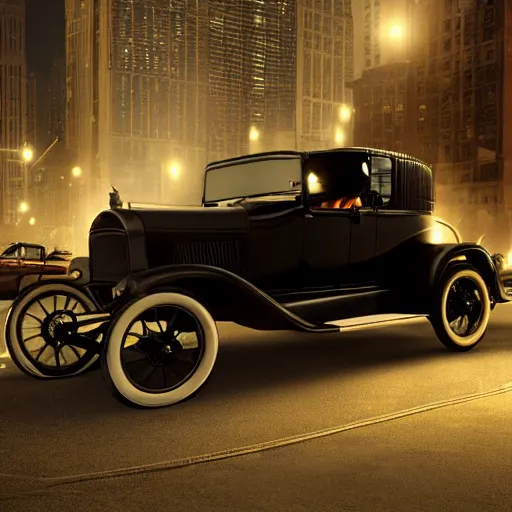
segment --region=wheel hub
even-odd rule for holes
[[[145,352],[151,363],[157,366],[162,366],[168,363],[171,358],[177,353],[183,350],[181,343],[175,338],[162,340],[161,338],[163,337],[167,338],[167,336],[162,336],[161,333],[151,332],[151,334],[141,339],[137,344],[138,348],[144,352]]]
[[[65,344],[68,339],[77,331],[76,321],[76,317],[74,313],[70,311],[56,311],[50,315],[44,320],[42,328],[42,335],[47,343],[54,347],[59,347]]]

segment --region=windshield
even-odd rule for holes
[[[0,255],[0,258],[4,259],[14,259],[18,258],[19,252],[19,246],[17,245],[11,245],[5,249]]]
[[[280,158],[241,162],[236,164],[207,171],[205,182],[205,202],[215,202],[230,199],[283,192],[301,192],[301,161],[299,156],[292,158]]]

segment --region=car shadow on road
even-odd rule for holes
[[[220,345],[218,359],[211,380],[208,395],[222,394],[227,393],[235,387],[237,391],[262,389],[339,375],[341,380],[349,374],[358,374],[373,371],[380,367],[420,364],[434,359],[467,358],[477,357],[481,347],[466,353],[454,353],[446,349],[437,339],[427,321],[398,329],[380,329],[342,334],[319,335],[315,334],[273,333],[266,338],[259,335],[252,335],[250,341],[234,338],[227,343]],[[485,345],[486,350],[503,350],[503,343],[487,339]]]

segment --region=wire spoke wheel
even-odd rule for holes
[[[144,297],[131,303],[114,318],[106,344],[106,348],[102,362],[107,380],[111,385],[116,397],[129,404],[144,407],[159,407],[173,404],[188,398],[202,387],[212,370],[218,350],[218,336],[215,322],[205,308],[191,297],[177,293],[156,293]]]
[[[491,310],[491,302],[487,286],[482,277],[475,268],[467,264],[459,264],[448,270],[441,282],[437,301],[434,305],[434,309],[430,319],[439,340],[449,349],[457,352],[467,351],[475,347],[484,337],[487,327]]]
[[[84,292],[67,284],[53,283],[34,287],[22,294],[12,306],[6,326],[6,342],[12,358],[19,368],[30,375],[41,378],[64,377],[78,374],[88,368],[98,359],[99,345],[106,327],[102,325],[79,327],[77,323],[83,316],[95,313],[97,309],[93,302]]]
[[[448,293],[447,300],[447,310],[446,314],[450,327],[457,336],[468,336],[475,332],[479,325],[484,311],[483,297],[481,295],[478,284],[471,279],[463,277],[455,281]]]
[[[126,375],[134,385],[147,392],[164,392],[174,389],[182,384],[193,372],[199,362],[204,351],[204,336],[200,325],[196,318],[182,308],[171,306],[161,306],[151,309],[140,316],[144,318],[134,320],[124,338],[121,356],[122,362]]]

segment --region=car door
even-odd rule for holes
[[[14,298],[17,294],[20,277],[21,267],[21,244],[14,244],[5,250],[0,257],[0,300],[5,300]]]
[[[307,286],[329,286],[342,284],[343,275],[349,262],[350,254],[351,228],[354,221],[354,213],[348,210],[332,209],[310,209],[306,215],[305,224],[304,264],[307,275],[306,282]]]
[[[43,271],[44,259],[44,248],[40,246],[36,245],[25,244],[20,249],[20,274],[22,277],[26,275],[39,274]]]
[[[370,272],[366,272],[366,264],[370,264],[375,254],[378,219],[378,212],[375,208],[364,207],[359,210],[359,218],[357,222],[352,222],[351,226],[350,241],[350,249],[349,262],[350,266],[359,266],[358,270],[361,275],[361,280],[371,280]]]

